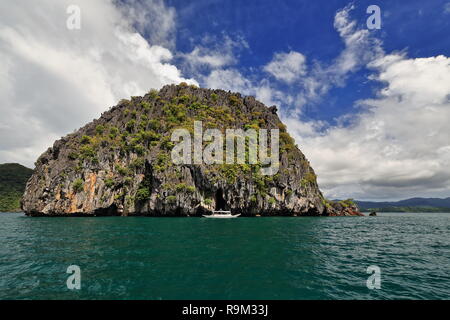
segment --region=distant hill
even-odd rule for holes
[[[393,202],[382,202],[360,201],[355,201],[358,205],[361,211],[369,211],[412,212],[450,212],[450,197],[442,199],[443,198],[422,198],[417,197]]]
[[[20,210],[20,199],[22,196],[27,182],[33,172],[33,170],[16,163],[9,163],[7,164],[0,164],[0,212],[16,211]]]

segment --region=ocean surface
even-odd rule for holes
[[[249,218],[227,219],[119,217],[91,218],[32,218],[16,213],[0,213],[0,299],[450,299],[450,213],[382,213],[377,217],[337,217]],[[67,268],[71,265],[78,265],[81,271],[81,290],[68,290],[66,283],[68,277]],[[368,277],[367,268],[374,265],[380,268],[381,289],[369,290],[366,284]]]

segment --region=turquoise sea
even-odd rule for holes
[[[184,218],[107,217],[103,218],[32,218],[16,213],[0,213],[0,299],[450,299],[450,213],[382,213],[377,217],[297,217],[218,219]],[[70,265],[78,265],[81,270],[81,290],[69,290],[65,284],[69,274],[65,272]],[[366,285],[367,266],[377,265],[381,271],[381,289],[369,290]]]

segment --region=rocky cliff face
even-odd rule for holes
[[[267,107],[253,98],[219,90],[202,89],[183,84],[165,86],[159,91],[152,90],[143,97],[133,97],[129,100],[124,100],[81,129],[57,141],[37,160],[35,172],[28,182],[22,201],[22,208],[27,215],[108,215],[197,216],[216,209],[227,209],[243,215],[329,215],[329,211],[317,184],[315,173],[278,118],[275,107]],[[276,176],[260,175],[260,165],[238,164],[187,164],[175,165],[171,159],[171,150],[174,145],[170,139],[173,129],[185,128],[192,132],[194,120],[201,120],[205,128],[227,128],[280,129],[280,167]]]

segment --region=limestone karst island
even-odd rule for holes
[[[277,115],[277,107],[268,107],[250,96],[244,97],[237,93],[199,88],[183,83],[179,85],[167,85],[159,91],[153,90],[142,97],[133,97],[129,100],[124,100],[81,129],[58,140],[36,162],[36,168],[26,187],[22,202],[22,210],[29,216],[137,216],[201,216],[217,210],[225,210],[244,216],[282,216],[361,215],[352,201],[331,202],[325,199],[319,189],[314,171],[303,154],[298,148]],[[174,146],[171,136],[174,130],[183,128],[193,133],[195,121],[201,121],[204,129],[216,128],[224,132],[232,127],[247,130],[279,129],[279,160],[276,174],[266,175],[261,173],[262,163],[174,164],[171,157],[171,152]]]
[[[0,1],[0,304],[4,300],[75,300],[140,301],[148,316],[163,314],[169,319],[282,319],[310,307],[313,312],[328,310],[336,317],[336,304],[326,309],[311,300],[329,305],[331,300],[347,300],[353,305],[362,300],[366,306],[373,300],[441,300],[450,299],[450,0],[420,1],[319,1],[297,0],[276,1],[158,0]],[[100,306],[99,311],[130,312],[119,303],[111,307]],[[344,314],[349,315],[348,303],[343,304]],[[14,314],[21,309],[11,303]]]

